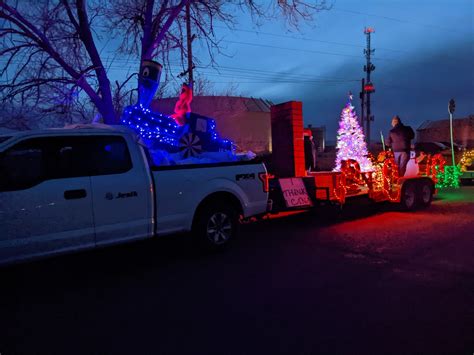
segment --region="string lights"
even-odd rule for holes
[[[196,156],[203,152],[232,151],[234,143],[230,140],[220,138],[216,130],[216,123],[214,119],[192,113],[185,114],[185,118],[184,125],[178,124],[173,117],[154,112],[138,103],[138,105],[130,106],[125,108],[122,118],[122,124],[128,125],[143,138],[147,146],[157,149],[161,149],[171,153],[182,152],[184,157]]]
[[[467,168],[472,165],[474,164],[474,149],[470,149],[472,150],[468,150],[464,151],[464,152],[459,163],[462,172],[464,172],[468,170]]]
[[[334,171],[341,171],[342,167],[342,161],[354,160],[358,162],[361,171],[366,172],[373,171],[373,166],[371,161],[368,156],[369,155],[363,133],[353,106],[352,105],[352,95],[349,95],[349,100],[348,102],[342,111],[337,134],[337,153]]]
[[[173,148],[177,149],[179,144],[179,137],[184,133],[183,128],[177,124],[173,118],[162,114],[153,112],[149,109],[144,107],[140,104],[132,106],[129,106],[125,108],[122,118],[122,123],[130,127],[146,140],[153,141],[155,147],[160,147],[173,152]]]
[[[442,172],[438,167],[436,168],[437,172],[436,177],[437,181],[436,186],[438,188],[450,188],[448,187],[456,188],[460,188],[460,178],[463,173],[459,165],[451,166],[444,166],[444,170]]]

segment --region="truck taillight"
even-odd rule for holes
[[[265,192],[269,192],[269,180],[273,178],[274,178],[274,176],[270,174],[264,172],[258,174],[259,178],[262,182],[263,186],[263,191]]]

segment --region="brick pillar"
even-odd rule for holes
[[[278,177],[300,177],[306,175],[304,149],[303,125],[302,108],[302,102],[296,101],[291,101],[276,105],[271,107],[272,152],[272,162],[273,172]]]

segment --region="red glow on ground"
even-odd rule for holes
[[[307,212],[307,210],[293,210],[295,211],[290,211],[280,212],[276,214],[272,214],[268,215],[268,218],[271,219],[276,219],[283,218],[291,216],[296,215]]]

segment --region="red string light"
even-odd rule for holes
[[[438,181],[438,177],[437,176],[438,172],[444,172],[444,168],[446,163],[446,161],[442,155],[441,154],[437,154],[433,156],[429,155],[427,160],[426,169],[426,175],[431,177],[435,185],[436,185]]]
[[[335,197],[341,204],[345,202],[347,195],[354,194],[360,191],[363,186],[368,187],[369,191],[369,196],[375,200],[380,201],[384,200],[397,201],[400,199],[400,189],[398,185],[399,178],[398,169],[393,156],[390,152],[383,152],[378,156],[377,161],[371,157],[373,161],[374,171],[370,172],[362,173],[358,162],[352,159],[341,161],[341,171],[335,187],[333,191]]]

